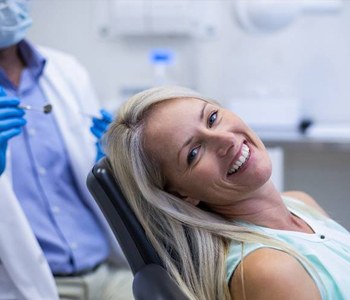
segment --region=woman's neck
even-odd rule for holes
[[[17,87],[19,85],[21,74],[25,66],[24,62],[23,61],[20,56],[17,45],[15,45],[4,49],[0,49],[0,65],[4,70],[6,74],[9,79],[13,84],[13,85]]]
[[[235,203],[230,209],[225,211],[225,216],[231,219],[251,223],[257,225],[275,229],[287,230],[305,232],[311,233],[312,231],[308,225],[302,220],[291,213],[285,204],[279,191],[274,187],[273,183],[270,181],[250,195],[248,195],[242,200]]]

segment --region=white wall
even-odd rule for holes
[[[195,88],[207,95],[214,97],[227,104],[235,99],[254,98],[272,98],[289,99],[294,97],[301,100],[303,105],[303,114],[321,122],[350,122],[349,100],[350,96],[350,1],[344,0],[343,10],[340,15],[318,16],[302,16],[288,28],[272,35],[249,35],[241,30],[233,19],[232,4],[230,0],[202,1],[203,9],[198,13],[208,12],[217,17],[211,38],[194,39],[149,39],[133,40],[119,39],[108,41],[99,38],[96,32],[96,6],[103,0],[33,0],[32,16],[35,22],[28,36],[35,42],[67,51],[78,57],[90,72],[99,96],[107,107],[113,108],[126,97],[122,92],[126,88],[145,87],[151,83],[152,75],[152,68],[148,60],[148,51],[154,47],[167,47],[173,49],[178,56],[172,71],[175,81]],[[350,150],[317,150],[305,148],[299,149],[287,150],[285,157],[285,187],[305,190],[315,196],[331,213],[337,219],[350,229],[350,222],[347,217],[347,213],[350,209]]]
[[[345,0],[342,12],[338,15],[313,16],[309,15],[300,16],[293,24],[286,29],[271,35],[249,35],[239,28],[233,18],[232,0],[202,1],[204,7],[208,7],[217,14],[219,21],[215,29],[214,38],[197,40],[173,39],[129,40],[121,39],[113,41],[102,40],[96,33],[96,6],[104,0],[33,0],[32,12],[34,24],[29,34],[33,41],[67,51],[77,56],[91,73],[96,87],[102,99],[114,99],[120,96],[120,92],[126,85],[147,85],[149,79],[152,75],[152,69],[148,60],[148,51],[154,47],[168,47],[174,49],[177,55],[177,60],[174,72],[176,80],[182,84],[190,85],[209,95],[216,97],[225,102],[240,98],[264,96],[285,98],[296,97],[302,100],[305,114],[319,120],[350,121],[350,111],[347,104],[350,97],[348,82],[350,75],[350,1]]]

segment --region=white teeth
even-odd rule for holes
[[[246,157],[242,155],[239,157],[239,161],[243,163],[245,162],[246,158]]]
[[[246,161],[249,155],[250,151],[249,147],[245,144],[243,144],[241,152],[241,154],[236,162],[234,162],[233,166],[229,169],[228,173],[229,175],[235,173]]]

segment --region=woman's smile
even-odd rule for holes
[[[235,155],[235,157],[227,173],[228,175],[229,176],[238,172],[244,169],[244,168],[247,164],[248,161],[250,157],[250,150],[247,144],[245,143],[243,143],[241,148],[237,155]]]

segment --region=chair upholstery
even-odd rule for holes
[[[172,279],[164,268],[161,260],[153,247],[147,238],[141,225],[126,201],[117,183],[114,179],[111,171],[108,159],[105,157],[98,161],[88,175],[87,182],[88,189],[101,209],[121,247],[134,275],[133,288],[134,296],[136,300],[183,300],[188,299]]]

